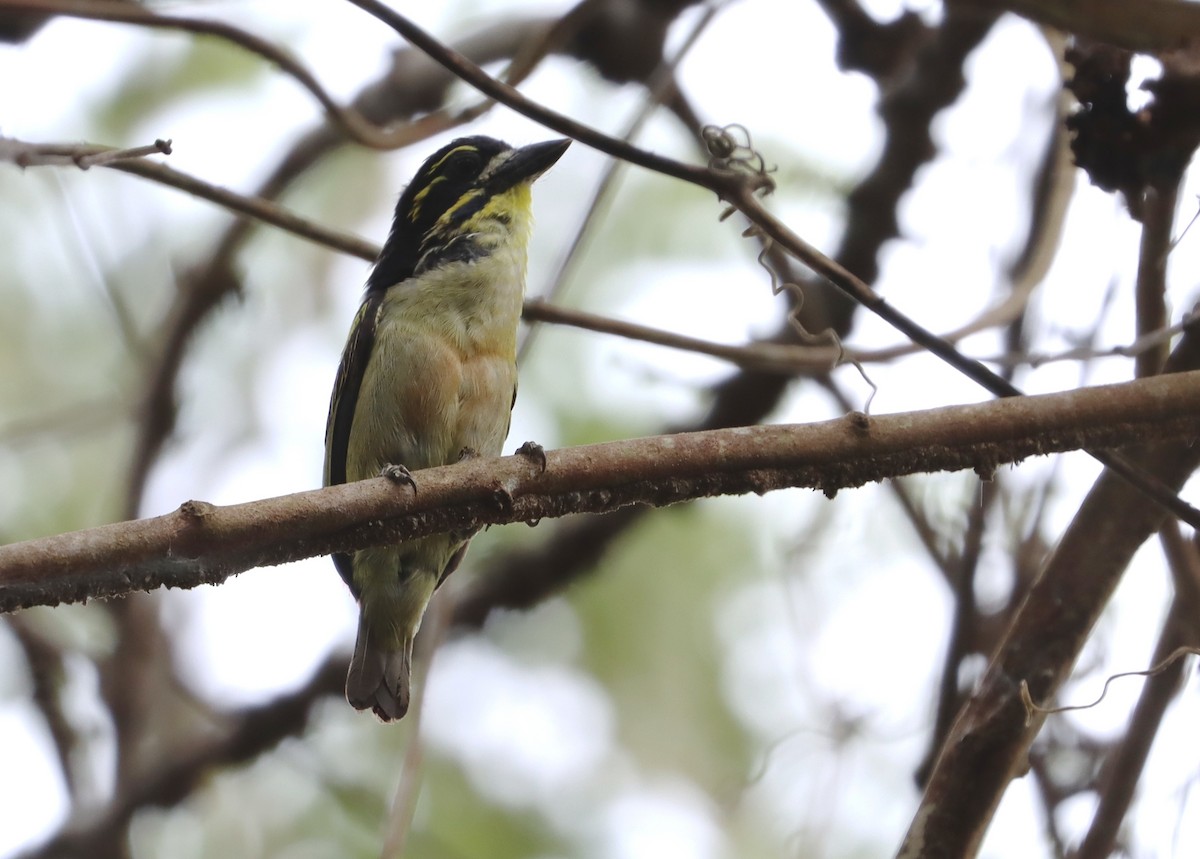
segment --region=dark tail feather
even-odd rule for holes
[[[346,684],[346,697],[350,704],[358,710],[373,710],[382,721],[389,722],[402,718],[408,710],[410,699],[410,683],[413,637],[406,637],[398,649],[386,649],[379,647],[372,641],[366,617],[361,615],[356,645],[350,664]]]

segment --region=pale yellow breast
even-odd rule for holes
[[[452,264],[390,289],[375,333],[375,342],[360,391],[347,458],[347,479],[354,480],[376,475],[385,464],[402,464],[413,470],[457,461],[464,447],[490,457],[499,454],[508,431],[512,398],[516,383],[516,336],[524,290],[525,252],[523,241],[497,241],[489,257],[467,264]]]

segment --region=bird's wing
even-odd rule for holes
[[[328,486],[346,483],[347,452],[352,424],[358,400],[361,385],[373,347],[378,317],[384,294],[384,290],[372,290],[367,295],[354,320],[339,366],[327,420],[325,447],[324,485]],[[357,596],[352,574],[352,555],[345,553],[334,553],[333,559],[338,572]]]

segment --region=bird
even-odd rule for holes
[[[516,343],[525,289],[528,244],[532,226],[531,185],[567,151],[569,138],[515,147],[486,135],[454,139],[426,159],[399,198],[388,236],[371,272],[342,355],[330,403],[325,438],[324,485],[335,485],[384,475],[416,485],[410,472],[479,456],[498,456],[507,437],[517,388]],[[461,562],[472,532],[430,535],[396,544],[333,554],[334,565],[360,605],[357,638],[347,675],[346,698],[355,709],[372,711],[385,723],[403,718],[410,704],[413,643],[427,606],[436,589]]]

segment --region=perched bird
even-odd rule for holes
[[[455,139],[427,159],[399,199],[388,238],[370,276],[343,353],[331,401],[326,431],[325,486],[388,474],[412,482],[408,471],[453,463],[472,456],[498,456],[508,432],[517,386],[516,339],[526,280],[527,245],[531,229],[531,183],[559,159],[571,141],[556,140],[515,148],[486,136]],[[402,718],[409,706],[413,642],[432,593],[461,561],[471,533],[439,534],[398,544],[333,555],[335,565],[360,604],[357,641],[347,676],[346,698],[357,710],[372,709],[384,722]]]

